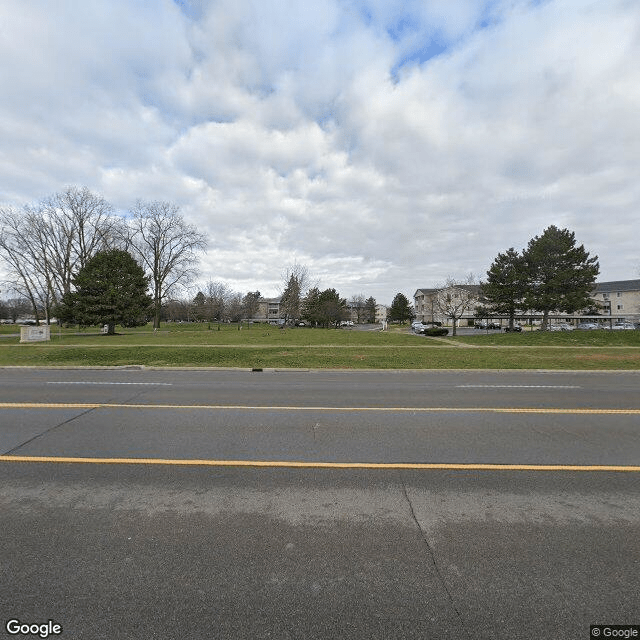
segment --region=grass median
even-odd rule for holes
[[[53,329],[51,342],[19,345],[19,337],[11,336],[9,327],[1,328],[4,336],[0,342],[0,366],[125,366],[277,368],[398,369],[640,369],[640,331],[608,331],[472,335],[434,339],[412,335],[407,328],[390,332],[299,328],[282,330],[277,328],[254,326],[240,330],[235,326],[204,325],[165,327],[155,333],[147,327],[138,330],[122,329],[116,336],[102,336],[95,329],[83,331]]]

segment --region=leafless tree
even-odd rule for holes
[[[197,254],[206,249],[207,237],[198,231],[195,226],[186,223],[178,207],[170,202],[148,202],[138,201],[132,212],[133,216],[130,223],[129,248],[150,275],[153,289],[154,311],[154,328],[160,325],[160,313],[162,302],[176,289],[187,285],[196,275]]]
[[[86,263],[92,257],[99,251],[118,247],[123,238],[124,224],[121,218],[114,215],[113,208],[103,197],[93,193],[88,188],[68,187],[67,189],[44,200],[37,207],[28,209],[32,226],[31,233],[38,244],[52,278],[54,296],[57,301],[71,290],[73,277]]]
[[[294,322],[301,317],[301,302],[310,287],[310,279],[309,270],[307,266],[295,263],[288,267],[282,275],[282,288],[280,308],[285,320],[285,324],[289,321]]]
[[[1,220],[0,227],[0,252],[8,269],[8,276],[6,282],[10,289],[29,301],[37,324],[39,324],[42,311],[46,320],[48,320],[51,306],[51,275],[48,270],[46,258],[39,251],[38,243],[33,238],[31,232],[32,224],[29,214],[26,215],[14,209],[2,209],[0,213]]]
[[[349,305],[354,312],[355,310],[357,321],[358,323],[362,322],[366,314],[366,299],[364,294],[358,294],[353,296],[350,300]]]
[[[228,319],[229,307],[230,302],[233,296],[233,292],[227,284],[219,281],[209,281],[206,286],[204,296],[205,300],[206,318],[209,321],[216,321],[220,322]]]
[[[245,307],[244,306],[242,294],[234,291],[228,301],[225,317],[228,320],[232,322],[240,322],[242,319]]]
[[[74,276],[98,250],[116,247],[122,236],[123,221],[113,214],[112,207],[101,196],[94,194],[86,188],[68,187],[65,191],[51,196],[35,206],[26,205],[22,210],[8,209],[1,211],[0,236],[0,253],[9,267],[9,276],[15,290],[30,300],[34,308],[34,314],[39,321],[39,308],[44,309],[45,319],[49,319],[50,311],[71,289]]]
[[[465,280],[460,281],[449,277],[442,286],[439,287],[434,299],[435,306],[446,318],[451,319],[453,324],[452,335],[456,335],[457,323],[459,319],[473,310],[478,298],[478,286],[473,275],[469,274]]]

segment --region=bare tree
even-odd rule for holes
[[[199,232],[196,227],[185,222],[177,206],[168,202],[148,202],[138,201],[132,212],[133,218],[130,224],[130,250],[138,259],[150,275],[153,290],[154,310],[154,328],[160,325],[160,313],[162,302],[179,287],[185,286],[192,281],[196,274],[197,253],[206,250],[207,236]]]
[[[242,293],[237,292],[233,292],[227,303],[226,315],[226,319],[232,322],[240,322],[242,319],[245,307],[244,306]]]
[[[283,286],[280,306],[281,312],[284,316],[285,324],[290,321],[294,322],[301,317],[301,301],[310,287],[310,280],[309,271],[307,266],[295,263],[288,267],[282,275]]]
[[[470,273],[464,281],[459,281],[449,277],[441,287],[439,287],[434,299],[435,306],[446,318],[451,319],[453,324],[452,335],[456,335],[457,321],[472,310],[477,302],[478,296],[478,286],[473,275]]]
[[[23,214],[13,209],[4,209],[0,211],[2,221],[0,225],[0,252],[8,268],[7,285],[21,297],[29,301],[37,324],[39,324],[42,309],[46,318],[48,321],[51,304],[51,277],[48,272],[46,260],[43,255],[39,252],[37,243],[32,238],[30,230],[32,225],[28,215]]]
[[[56,301],[71,291],[73,277],[97,252],[118,247],[122,242],[124,227],[122,219],[113,214],[113,208],[105,199],[86,188],[69,187],[64,191],[56,194],[44,200],[35,208],[28,209],[32,226],[31,232],[38,245],[52,279],[53,293]]]
[[[205,313],[207,321],[214,321],[221,322],[228,319],[229,309],[230,302],[233,296],[233,292],[227,284],[219,281],[209,281],[206,286],[204,295],[205,301]]]
[[[366,300],[364,294],[359,294],[353,296],[350,301],[349,305],[354,312],[356,313],[357,323],[361,323],[366,315],[366,308],[365,310]]]
[[[3,209],[0,227],[0,253],[8,265],[10,278],[15,289],[30,300],[34,308],[34,315],[39,319],[38,307],[42,309],[48,322],[51,309],[71,290],[73,277],[98,251],[116,247],[122,234],[123,221],[112,214],[112,207],[102,197],[92,193],[86,188],[68,187],[65,191],[51,196],[35,206],[26,206],[19,212],[13,209]]]

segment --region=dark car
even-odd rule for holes
[[[500,329],[501,327],[500,323],[495,322],[491,321],[482,321],[480,322],[476,322],[474,326],[477,329]]]
[[[505,332],[511,332],[509,331],[518,332],[522,332],[522,327],[518,324],[514,324],[512,329],[508,326],[504,328]]]

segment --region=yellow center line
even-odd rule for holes
[[[0,409],[135,409],[158,410],[207,410],[212,411],[227,410],[250,411],[312,411],[335,412],[399,412],[422,413],[439,412],[476,413],[480,412],[493,413],[552,414],[609,415],[640,415],[640,409],[573,408],[541,408],[519,407],[342,407],[320,406],[260,406],[238,405],[192,405],[170,404],[132,404],[110,403],[51,403],[17,402],[15,403],[0,403]]]
[[[640,466],[624,465],[574,465],[552,464],[502,464],[480,463],[377,463],[367,462],[285,461],[243,460],[170,459],[154,458],[113,458],[42,456],[24,456],[0,455],[0,462],[55,463],[86,464],[106,464],[194,466],[219,467],[291,468],[357,469],[388,470],[435,470],[486,471],[546,471],[613,472],[640,472]]]

